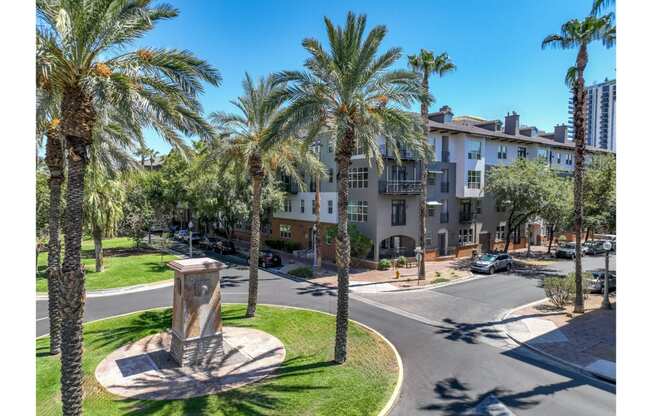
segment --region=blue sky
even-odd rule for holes
[[[178,18],[162,23],[137,44],[150,46],[189,49],[218,68],[224,80],[219,88],[209,86],[201,99],[205,111],[233,111],[230,101],[241,93],[241,81],[246,70],[255,77],[285,69],[300,69],[307,55],[301,46],[302,38],[313,37],[325,42],[324,15],[340,25],[349,10],[367,15],[368,27],[384,23],[389,29],[382,48],[401,46],[405,55],[417,52],[421,48],[447,52],[459,68],[442,79],[431,79],[431,91],[436,99],[430,110],[435,110],[445,104],[451,106],[455,115],[475,115],[491,119],[504,117],[506,112],[516,110],[521,116],[521,122],[549,131],[555,124],[567,121],[568,91],[563,82],[566,69],[574,62],[575,52],[554,49],[540,50],[541,40],[548,34],[558,32],[562,23],[572,18],[586,16],[592,0],[467,0],[463,1],[421,0],[400,1],[370,0],[352,2],[340,0],[318,1],[214,1],[184,0],[171,3],[181,11]],[[586,75],[587,83],[615,77],[615,49],[607,50],[597,42],[589,48],[590,59]],[[149,138],[149,146],[166,153],[170,147],[152,133]],[[404,56],[397,65],[405,66],[408,59]]]

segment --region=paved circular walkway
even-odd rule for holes
[[[128,344],[114,351],[101,362],[96,369],[95,376],[99,383],[112,393],[123,397],[153,400],[164,400],[183,399],[212,394],[246,385],[261,380],[278,368],[285,359],[286,351],[280,340],[265,332],[250,328],[224,327],[224,358],[220,366],[202,367],[179,367],[169,354],[171,337],[169,333],[160,333],[146,337],[134,343]]]

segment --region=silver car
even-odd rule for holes
[[[511,255],[500,253],[488,253],[483,255],[472,263],[470,267],[472,271],[477,272],[493,274],[494,272],[502,270],[510,271],[513,265],[513,261]]]

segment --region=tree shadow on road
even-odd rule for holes
[[[311,285],[297,288],[296,290],[298,295],[309,295],[317,297],[325,296],[329,296],[336,297],[335,289],[328,288],[320,285],[312,284]]]

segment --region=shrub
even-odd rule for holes
[[[399,256],[397,260],[397,264],[400,266],[405,266],[407,264],[407,260],[405,256]]]
[[[301,248],[300,243],[299,243],[295,241],[288,240],[284,241],[284,247],[285,251],[290,252],[290,253]]]
[[[291,275],[309,279],[313,277],[313,273],[312,268],[305,266],[301,267],[298,267],[290,270],[287,272]]]
[[[351,257],[364,258],[368,255],[373,244],[372,240],[367,237],[360,232],[355,224],[348,224],[348,228],[347,228],[349,236],[351,249]],[[337,227],[330,227],[326,234],[327,240],[332,241],[334,240],[337,234]]]
[[[266,241],[265,239],[265,244],[269,247],[273,249],[282,250],[285,248],[285,240],[268,239]]]
[[[378,269],[381,270],[388,270],[391,266],[391,261],[388,259],[381,259],[378,263]]]
[[[554,306],[562,310],[571,300],[572,296],[575,292],[575,280],[569,276],[565,277],[551,277],[544,279],[544,290],[546,295]]]

